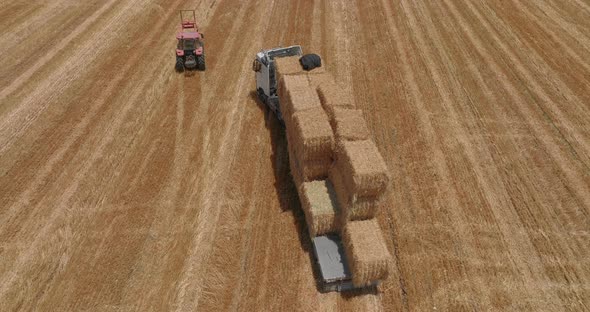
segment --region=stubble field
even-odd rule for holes
[[[172,0],[0,1],[0,311],[14,310],[261,311],[285,310],[456,311],[463,310],[590,311],[590,3],[585,0],[557,1],[443,0],[439,1],[217,0],[187,1]],[[307,51],[320,54],[327,69],[352,90],[391,173],[393,183],[388,202],[378,217],[395,262],[391,277],[375,291],[348,295],[318,293],[304,218],[289,174],[286,140],[277,120],[256,99],[251,61],[259,49],[299,44]],[[179,9],[195,9],[206,38],[207,72],[190,75],[174,73],[174,51]]]

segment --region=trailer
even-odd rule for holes
[[[313,255],[320,274],[320,279],[318,282],[319,288],[322,292],[341,291],[352,290],[356,288],[352,282],[352,277],[348,262],[347,262],[344,249],[341,238],[338,233],[332,233],[330,234],[311,237],[311,241],[313,246]],[[284,125],[279,103],[278,86],[278,78],[276,73],[275,62],[276,58],[296,56],[304,57],[301,46],[296,45],[294,46],[275,48],[261,51],[257,53],[253,63],[252,68],[255,73],[257,94],[260,100],[275,114],[279,121]],[[315,56],[311,60],[306,69],[311,71],[318,61]]]

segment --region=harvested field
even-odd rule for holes
[[[83,310],[275,311],[284,308],[305,311],[412,311],[436,310],[590,311],[590,63],[590,5],[589,1],[445,0],[436,1],[386,0],[368,1],[176,0],[3,1],[0,11],[0,310],[78,311]],[[392,184],[377,219],[394,261],[387,280],[375,291],[351,295],[317,292],[305,219],[289,171],[287,139],[277,120],[256,100],[252,59],[260,49],[295,44],[322,56],[323,68],[352,95],[388,168]],[[179,9],[195,8],[206,39],[207,72],[190,75],[174,73],[174,51]]]

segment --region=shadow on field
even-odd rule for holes
[[[275,191],[279,200],[281,210],[283,213],[288,212],[292,213],[299,240],[303,249],[308,255],[312,264],[314,278],[317,290],[321,292],[320,283],[321,277],[317,267],[315,258],[313,252],[310,238],[308,232],[304,214],[299,199],[297,189],[293,181],[290,171],[289,160],[285,130],[274,114],[265,104],[260,101],[256,92],[252,91],[250,96],[265,115],[265,126],[269,131],[271,137],[272,153],[270,159],[273,169],[275,180]]]

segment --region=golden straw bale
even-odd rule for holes
[[[337,150],[336,165],[348,190],[358,197],[382,195],[385,192],[389,184],[389,177],[386,165],[373,140],[363,140],[361,141],[342,141],[338,143]]]
[[[359,287],[368,285],[375,281],[387,278],[393,260],[388,250],[380,228],[375,218],[370,220],[349,222],[344,225],[342,231],[342,238],[345,251],[351,271],[354,285]]]
[[[339,204],[341,212],[340,215],[342,222],[346,222],[350,220],[364,220],[374,218],[377,214],[380,207],[382,206],[384,197],[384,195],[364,197],[358,197],[348,190],[343,181],[341,174],[336,166],[332,166],[329,172],[329,179],[333,185]]]
[[[300,196],[302,207],[304,211],[311,238],[323,234],[338,232],[338,214],[339,210],[338,205],[332,184],[327,180],[321,180],[319,181],[305,182],[302,187],[302,191]]]
[[[293,99],[297,100],[301,96],[300,93],[304,93],[303,97],[311,97],[309,89],[310,89],[309,83],[306,77],[302,75],[291,75],[282,77],[278,81],[278,89],[277,91],[279,99],[279,107],[283,116],[288,115],[292,104]],[[315,105],[319,104],[321,106],[319,99],[314,103],[310,103]]]
[[[290,144],[288,147],[291,172],[292,175],[297,187],[301,186],[303,182],[307,182],[317,180],[322,180],[328,177],[329,168],[333,165],[331,159],[326,161],[321,160],[317,160],[301,161],[297,156],[291,146]]]
[[[321,82],[313,81],[315,77],[312,80],[311,85],[317,85],[317,91],[321,103],[331,120],[334,118],[334,112],[335,108],[342,108],[353,109],[355,108],[353,96],[344,88],[339,85],[331,78],[327,77],[317,78]]]
[[[314,160],[320,160],[323,162],[331,161],[333,157],[334,141],[334,136],[327,115],[321,107],[298,112],[292,116],[292,121],[287,129],[289,144],[292,144],[294,150],[299,160],[303,161]]]
[[[274,59],[275,69],[278,78],[284,75],[289,75],[300,74],[305,73],[301,64],[299,61],[300,56],[291,56],[289,57],[279,57]]]
[[[303,173],[295,156],[292,152],[290,148],[288,148],[289,152],[289,158],[290,172],[293,179],[293,181],[298,191],[302,187],[304,180]]]
[[[320,85],[333,85],[337,86],[337,84],[334,78],[330,73],[324,72],[325,73],[320,73],[313,75],[308,75],[308,77],[309,83],[312,88],[316,90],[319,86]]]
[[[355,109],[336,108],[334,111],[334,117],[331,121],[331,123],[335,136],[337,140],[344,140],[353,141],[369,139],[370,133],[361,110]]]

